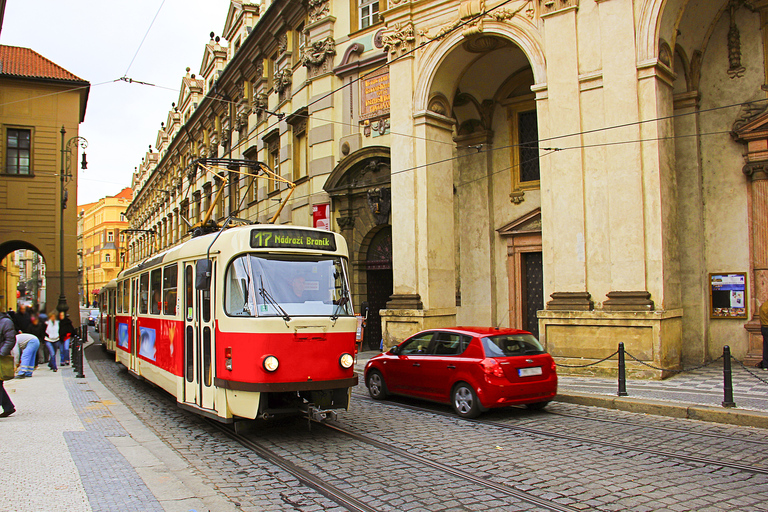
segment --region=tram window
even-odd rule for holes
[[[117,295],[116,309],[116,313],[122,313],[122,298],[123,292],[122,283],[118,283],[116,291]]]
[[[204,322],[210,322],[211,318],[211,296],[209,291],[203,291],[202,308],[202,314]]]
[[[185,272],[185,304],[186,316],[187,320],[193,320],[193,302],[194,298],[193,277],[193,269],[191,265],[187,265]]]
[[[163,270],[163,313],[166,315],[170,315],[175,316],[177,307],[177,264],[166,266]]]
[[[185,351],[186,365],[186,378],[187,382],[192,382],[194,378],[194,330],[192,326],[186,326],[185,343],[186,347]]]
[[[151,314],[160,314],[162,301],[161,297],[162,275],[162,269],[156,269],[151,272],[151,297],[152,297],[150,305],[151,310]]]
[[[149,273],[145,273],[140,276],[139,283],[139,314],[148,314],[149,290]]]
[[[205,386],[211,386],[212,382],[212,371],[211,356],[212,352],[211,348],[211,331],[209,327],[205,327],[203,330],[203,360],[204,364],[203,368],[204,382]]]
[[[130,313],[130,299],[129,280],[126,280],[121,283],[121,285],[123,288],[122,300],[123,302],[123,313],[127,314]]]

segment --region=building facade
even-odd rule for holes
[[[62,260],[63,253],[63,292],[69,306],[76,305],[78,296],[76,257],[76,209],[74,199],[67,205],[62,189],[71,197],[77,197],[77,145],[69,142],[76,141],[79,123],[84,120],[90,84],[30,49],[1,45],[0,50],[0,128],[2,132],[0,186],[0,257],[21,249],[32,250],[42,257],[46,270],[47,308],[55,308],[61,294]],[[64,188],[61,181],[62,170],[66,176]],[[79,315],[73,315],[73,322],[79,322]],[[61,213],[64,206],[63,223]]]
[[[117,276],[120,270],[125,266],[127,254],[126,248],[130,233],[123,232],[128,228],[128,220],[124,213],[132,201],[132,188],[126,187],[116,195],[103,198],[96,202],[78,206],[78,242],[82,244],[78,249],[78,254],[81,260],[80,269],[80,296],[82,305],[89,306],[93,303],[102,287]]]
[[[300,3],[276,0],[255,5],[231,1],[221,41],[214,36],[205,48],[200,74],[184,76],[179,96],[134,178],[136,196],[129,213],[133,227],[149,230],[130,245],[133,261],[189,237],[188,229],[210,206],[219,222],[230,216],[264,222],[282,206],[277,222],[310,225],[326,219],[349,241],[355,306],[370,305],[371,318],[368,346],[390,346],[420,329],[456,324],[506,325],[533,330],[560,361],[604,358],[622,341],[634,357],[659,368],[676,368],[717,358],[728,343],[737,358],[756,361],[760,329],[754,318],[757,306],[768,298],[768,227],[766,223],[767,100],[766,2],[627,0],[452,0],[315,0]],[[199,156],[261,160],[298,187],[289,200],[287,188],[226,169],[225,180],[190,165]],[[663,375],[633,362],[631,372]]]
[[[17,295],[19,284],[19,272],[18,251],[8,254],[0,263],[0,311],[6,311],[10,309],[16,310],[18,302]]]

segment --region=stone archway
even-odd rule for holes
[[[377,256],[383,249],[380,237],[376,238],[377,234],[385,231],[391,233],[391,224],[390,149],[382,146],[370,146],[354,152],[340,161],[325,183],[324,188],[331,198],[331,215],[334,220],[332,228],[341,232],[347,241],[350,257],[352,298],[356,311],[361,311],[364,302],[368,302],[373,292],[377,302],[383,290],[390,289],[387,299],[391,293],[392,272],[390,255],[388,262],[375,263]],[[373,340],[370,333],[382,332],[377,309],[369,318],[365,341],[365,348],[378,350],[380,338]],[[391,255],[391,234],[389,239],[389,254]]]

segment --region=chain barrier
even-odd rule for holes
[[[566,368],[584,368],[593,366],[612,358],[618,354],[618,350],[610,355],[602,359],[588,364],[582,365],[568,365],[559,363],[555,363],[559,366]]]
[[[741,361],[732,356],[731,359],[734,361],[750,374],[751,376],[760,381],[763,383],[768,385],[768,380],[765,379],[759,376],[751,369],[747,366]]]
[[[636,362],[653,369],[667,372],[678,373],[690,372],[709,366],[723,358],[722,354],[717,358],[707,363],[689,368],[677,369],[667,369],[658,367],[645,362],[637,358],[629,352],[625,350],[625,354],[627,355]]]

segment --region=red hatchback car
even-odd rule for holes
[[[479,327],[457,327],[448,329],[427,330],[418,333],[386,352],[375,356],[368,361],[365,367],[365,382],[373,399],[384,399],[390,394],[405,395],[450,404],[459,416],[470,418],[475,417],[487,409],[522,404],[531,409],[541,409],[553,399],[557,391],[556,367],[554,361],[531,333],[522,330]]]

